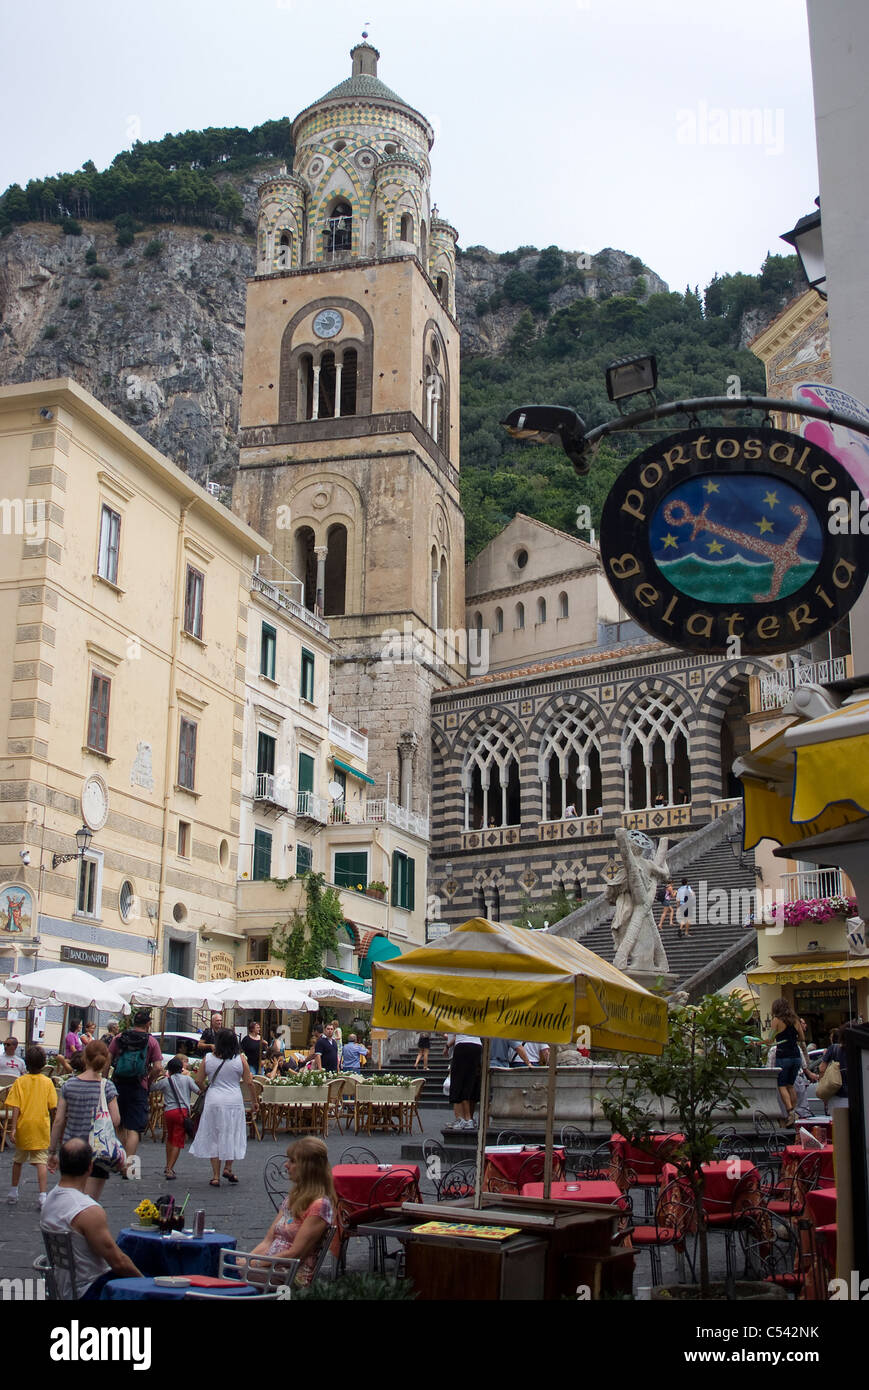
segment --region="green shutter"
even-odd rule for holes
[[[392,860],[391,889],[390,899],[391,905],[396,906],[400,904],[400,890],[399,886],[400,872],[400,855],[398,851],[393,851]]]
[[[415,906],[415,861],[409,857],[406,862],[407,864],[407,886],[406,901],[405,905],[409,911],[413,911]]]
[[[304,753],[299,753],[298,778],[298,788],[299,792],[313,792],[314,788],[314,758]]]
[[[255,829],[254,838],[253,870],[252,875],[253,880],[260,881],[270,878],[271,870],[272,835],[266,831]]]
[[[360,883],[363,890],[367,887],[368,877],[368,856],[366,852],[336,852],[334,858],[334,879],[336,886],[356,889]]]

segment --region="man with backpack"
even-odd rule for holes
[[[142,1008],[133,1014],[131,1026],[112,1041],[109,1051],[113,1066],[112,1080],[117,1089],[117,1098],[122,1128],[117,1136],[126,1151],[128,1159],[136,1153],[141,1136],[148,1124],[149,1102],[149,1085],[162,1071],[162,1053],[157,1040],[150,1035],[151,1014]]]

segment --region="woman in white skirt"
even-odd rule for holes
[[[247,1123],[241,1086],[252,1081],[247,1059],[239,1051],[238,1039],[232,1030],[224,1028],[217,1031],[213,1051],[205,1055],[195,1075],[195,1081],[200,1090],[207,1089],[198,1131],[189,1151],[192,1156],[210,1159],[213,1173],[210,1186],[220,1186],[220,1166],[222,1161],[224,1178],[231,1184],[237,1184],[238,1178],[233,1171],[233,1162],[245,1158],[247,1139]]]

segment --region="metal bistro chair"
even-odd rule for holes
[[[339,1199],[339,1221],[341,1232],[341,1242],[337,1265],[342,1272],[346,1266],[347,1249],[359,1226],[374,1223],[389,1215],[400,1212],[402,1205],[407,1202],[420,1203],[421,1197],[416,1174],[409,1169],[394,1168],[389,1172],[385,1173],[372,1185],[366,1204],[353,1203],[346,1199]],[[372,1273],[382,1269],[384,1260],[384,1240],[369,1234],[369,1268]]]
[[[474,1195],[476,1188],[476,1161],[463,1161],[455,1164],[447,1170],[436,1184],[438,1202],[456,1201]]]
[[[6,1097],[14,1082],[9,1080],[9,1084],[5,1084],[0,1087],[0,1153],[4,1150],[7,1142],[8,1132],[11,1123],[12,1109],[6,1105]]]
[[[375,1153],[362,1145],[351,1146],[342,1152],[338,1160],[338,1165],[359,1165],[376,1164],[378,1159]]]
[[[59,1286],[57,1277],[58,1271],[68,1275],[70,1287],[69,1298],[76,1301],[85,1290],[79,1289],[76,1276],[75,1255],[71,1234],[56,1234],[42,1230],[42,1237],[53,1284],[56,1292]]]
[[[687,1253],[687,1236],[696,1232],[696,1215],[692,1201],[687,1197],[683,1185],[677,1180],[667,1185],[660,1193],[656,1203],[653,1222],[649,1224],[630,1225],[621,1234],[623,1240],[629,1237],[632,1245],[639,1250],[647,1249],[650,1255],[652,1284],[662,1282],[662,1263],[660,1251],[665,1245],[674,1247],[680,1266]],[[689,1254],[688,1261],[693,1271],[693,1263]]]
[[[262,1088],[257,1086],[252,1082],[240,1082],[243,1099],[246,1121],[249,1136],[262,1140],[263,1134],[259,1121],[259,1117],[261,1113],[261,1100]]]
[[[529,1155],[522,1161],[517,1174],[515,1190],[520,1193],[523,1185],[530,1183],[544,1182],[545,1160],[545,1152],[541,1151]],[[552,1160],[552,1181],[562,1181],[564,1177],[565,1164],[560,1155],[553,1153]]]
[[[58,1294],[53,1271],[47,1255],[43,1254],[37,1257],[33,1262],[32,1267],[37,1275],[42,1277],[45,1283],[48,1300],[58,1300]]]
[[[263,1173],[266,1194],[277,1212],[289,1191],[289,1180],[286,1168],[286,1158],[282,1155],[277,1155],[268,1159]]]
[[[152,1090],[149,1094],[149,1100],[148,1119],[145,1134],[149,1134],[154,1142],[162,1142],[164,1138],[165,1127],[164,1114],[164,1097],[160,1091]],[[160,1132],[158,1137],[158,1128]]]
[[[422,1143],[423,1165],[423,1179],[430,1183],[436,1198],[440,1181],[450,1165],[449,1158],[445,1149],[439,1141],[431,1138],[425,1138]]]
[[[264,1293],[273,1293],[277,1289],[291,1285],[296,1276],[300,1263],[299,1259],[282,1256],[271,1256],[221,1247],[219,1254],[219,1278],[234,1279],[260,1288]]]
[[[781,1181],[777,1169],[772,1165],[765,1169],[761,1179],[761,1190],[765,1208],[771,1214],[792,1221],[802,1215],[805,1205],[806,1195],[818,1185],[822,1166],[822,1153],[812,1152],[804,1156],[788,1179]]]
[[[744,1277],[775,1284],[783,1288],[795,1299],[802,1296],[811,1267],[812,1251],[804,1242],[793,1221],[766,1210],[746,1212],[738,1229],[738,1236],[742,1256]]]

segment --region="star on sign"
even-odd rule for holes
[[[723,547],[718,541],[712,541],[708,543],[707,549],[710,555],[715,554],[723,554]]]
[[[768,492],[764,498],[764,504],[772,508],[778,503],[778,498],[776,492]]]
[[[704,485],[704,489],[708,494],[720,492],[720,484],[710,480]]]
[[[670,532],[662,538],[663,544],[665,549],[670,548],[678,548],[678,543],[676,538]]]
[[[773,530],[773,524],[766,518],[764,517],[754,523],[759,526],[761,535],[762,535]]]

